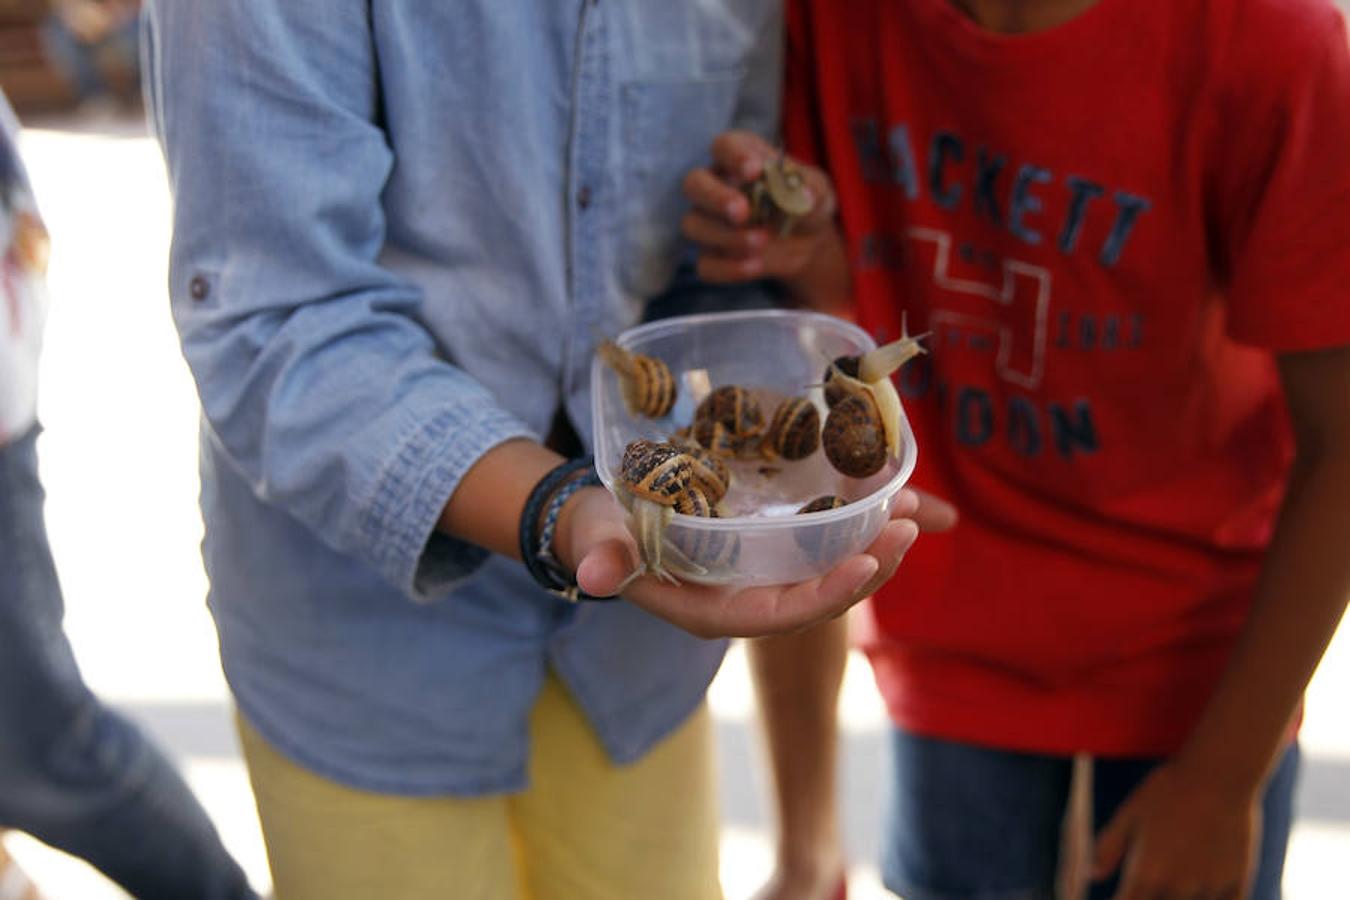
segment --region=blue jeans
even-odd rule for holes
[[[44,492],[37,477],[36,429],[0,449],[0,828],[16,828],[89,862],[138,898],[225,900],[256,897],[241,869],[225,850],[210,820],[173,767],[130,722],[101,705],[83,682],[62,627],[63,601],[48,545],[43,518]]]
[[[1070,758],[1008,752],[909,734],[893,730],[894,785],[883,870],[885,886],[909,900],[1053,900],[1061,830],[1069,794],[1072,765]],[[1300,753],[1296,745],[1287,751],[1267,785],[1263,808],[1263,829],[1257,877],[1249,900],[1279,900]],[[1163,760],[1151,759],[1096,759],[1093,782],[1094,832],[1100,831],[1131,792]],[[1092,885],[1091,900],[1110,900],[1118,883],[1114,878]]]

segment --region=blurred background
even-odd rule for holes
[[[167,186],[158,150],[144,128],[124,27],[136,0],[0,0],[0,83],[25,120],[22,150],[53,239],[50,287],[54,298],[43,363],[40,413],[47,429],[40,446],[51,539],[66,592],[68,631],[90,687],[144,725],[175,758],[259,890],[269,887],[267,866],[246,773],[239,755],[212,627],[204,602],[206,584],[198,552],[201,528],[197,505],[195,393],[171,326],[165,285],[169,231]],[[1306,763],[1285,885],[1288,900],[1346,900],[1350,893],[1350,629],[1344,625],[1310,690],[1303,739]],[[732,652],[711,693],[719,740],[724,817],[723,882],[731,899],[747,897],[770,869],[772,820],[747,668],[740,649]],[[842,792],[853,898],[885,898],[875,870],[886,782],[884,712],[864,662],[852,659],[843,696]],[[87,865],[13,833],[5,843],[52,900],[100,900],[124,896]]]

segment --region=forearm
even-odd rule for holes
[[[564,460],[559,454],[533,441],[518,439],[505,442],[488,451],[464,474],[446,505],[438,523],[438,530],[448,536],[467,541],[497,553],[518,559],[520,555],[518,538],[520,518],[530,492],[541,479]]]
[[[836,795],[837,705],[847,653],[846,621],[840,617],[799,633],[751,641],[749,651],[757,697],[767,739],[775,789],[779,827],[780,867],[821,864],[838,866],[840,842]],[[822,854],[833,859],[820,860]]]
[[[1304,691],[1341,618],[1350,588],[1350,555],[1345,550],[1350,537],[1350,453],[1342,447],[1324,447],[1307,454],[1296,464],[1250,615],[1225,675],[1180,758],[1197,762],[1209,776],[1231,785],[1258,786],[1277,752]]]

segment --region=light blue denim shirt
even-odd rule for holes
[[[697,707],[723,653],[723,643],[697,641],[624,602],[572,608],[537,589],[519,564],[433,533],[438,515],[462,476],[486,450],[512,437],[544,435],[560,403],[589,443],[588,368],[596,335],[616,332],[637,320],[646,299],[667,287],[680,257],[681,178],[705,160],[714,135],[733,125],[771,134],[776,127],[782,24],[778,0],[161,0],[148,5],[148,96],[172,181],[175,226],[170,275],[172,310],[204,410],[202,455],[205,555],[225,671],[242,711],[261,733],[300,764],[343,783],[383,792],[472,794],[517,789],[526,781],[527,715],[549,665],[559,672],[616,762],[633,761]]]

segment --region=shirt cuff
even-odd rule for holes
[[[376,564],[383,575],[417,602],[428,602],[442,598],[486,561],[490,552],[471,543],[451,538],[435,531],[444,508],[464,474],[490,449],[516,437],[538,440],[538,436],[515,417],[495,407],[449,410],[431,419],[402,442],[380,478],[362,523],[367,545],[373,549]]]

